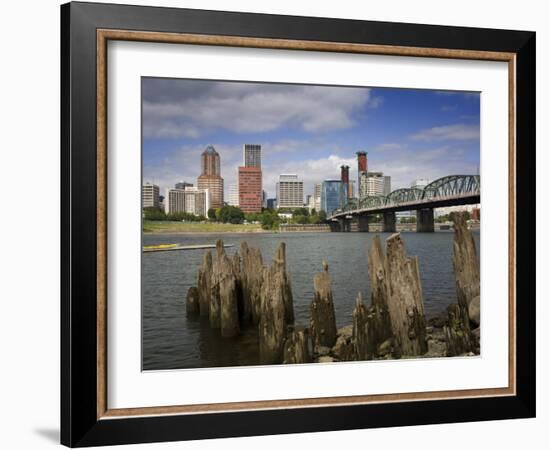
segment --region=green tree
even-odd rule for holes
[[[302,208],[297,208],[292,211],[294,217],[295,216],[309,216],[309,212],[307,208],[301,207]]]
[[[210,208],[207,213],[208,218],[211,220],[216,220],[216,210],[214,208]]]
[[[239,208],[234,206],[230,206],[226,205],[216,211],[216,216],[220,222],[226,223],[239,224],[243,222],[245,217],[243,211]]]
[[[145,207],[147,208],[143,208],[143,218],[146,220],[159,221],[166,220],[166,215],[164,211],[157,207]]]
[[[324,210],[320,210],[318,214],[319,220],[321,222],[323,222],[327,220],[327,215],[325,211]]]

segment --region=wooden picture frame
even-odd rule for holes
[[[61,442],[69,446],[83,446],[336,430],[360,428],[534,417],[535,413],[535,86],[535,33],[530,32],[360,21],[85,3],[76,2],[61,6],[61,140],[62,144],[61,167],[62,178],[61,283]],[[509,384],[507,388],[436,392],[211,404],[198,406],[180,405],[119,410],[107,406],[106,321],[107,228],[106,221],[107,72],[106,45],[109,40],[116,40],[352,53],[506,61],[509,68],[509,258]]]

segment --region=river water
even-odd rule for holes
[[[188,288],[196,284],[197,272],[206,249],[145,253],[142,257],[142,308],[143,370],[152,370],[247,365],[258,364],[258,349],[256,329],[249,329],[236,338],[221,338],[218,330],[211,330],[206,319],[185,317],[185,299]],[[308,325],[309,319],[309,308],[313,295],[313,275],[322,270],[322,260],[327,259],[331,276],[336,318],[338,327],[350,324],[356,296],[361,291],[367,304],[369,297],[369,282],[367,268],[367,250],[374,233],[272,233],[228,234],[181,234],[143,235],[143,245],[170,244],[176,243],[183,245],[212,244],[218,239],[235,246],[225,250],[230,256],[238,249],[243,239],[250,245],[261,249],[265,264],[270,263],[280,241],[287,243],[287,264],[292,284],[296,324]],[[418,255],[424,298],[425,310],[428,317],[440,314],[448,304],[456,302],[454,275],[452,265],[453,233],[443,231],[432,233],[402,232],[402,236],[408,255]],[[479,255],[479,229],[473,232]],[[380,233],[382,242],[391,234]]]

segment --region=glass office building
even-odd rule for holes
[[[321,209],[325,211],[329,216],[334,211],[341,208],[345,205],[347,197],[347,186],[340,180],[327,180],[323,181],[321,189]]]

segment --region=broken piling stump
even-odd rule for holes
[[[368,310],[368,319],[369,323],[368,330],[370,347],[370,351],[374,354],[377,347],[384,342],[393,336],[393,332],[391,322],[388,303],[389,298],[385,264],[386,257],[383,251],[379,235],[375,235],[372,240],[371,245],[368,251],[368,271],[371,289],[371,304]]]
[[[225,252],[222,240],[217,240],[216,245],[216,255],[213,260],[211,276],[209,311],[209,320],[211,328],[220,328],[221,324],[220,303],[220,287],[221,277],[223,270]]]
[[[370,359],[372,358],[372,349],[369,349],[369,343],[367,339],[368,332],[367,327],[367,310],[363,301],[362,294],[358,293],[356,300],[356,305],[353,311],[353,335],[354,359],[358,361]]]
[[[202,264],[198,272],[198,281],[197,285],[199,296],[199,303],[200,315],[204,317],[209,317],[209,308],[211,292],[212,264],[212,255],[209,249],[204,254]]]
[[[251,324],[256,325],[259,323],[261,304],[261,297],[263,274],[264,267],[261,252],[258,248],[249,248],[246,242],[242,242],[241,247],[242,275],[241,273],[242,296],[242,307],[241,318],[243,325]]]
[[[294,324],[294,316],[293,299],[290,278],[287,271],[286,264],[286,244],[282,241],[278,246],[273,263],[274,267],[280,274],[283,287],[283,299],[285,307],[285,320],[287,324]]]
[[[309,333],[307,328],[303,327],[291,327],[291,329],[287,331],[287,337],[284,344],[283,363],[288,364],[299,364],[312,362],[309,349]]]
[[[220,321],[220,329],[222,337],[232,337],[238,335],[240,331],[238,312],[238,302],[237,281],[231,261],[225,254],[220,257],[219,278]]]
[[[472,302],[475,298],[479,303],[480,289],[480,272],[475,243],[472,233],[468,228],[464,215],[456,212],[453,216],[454,227],[453,262],[453,266],[455,274],[457,299],[460,306],[468,310]],[[479,316],[476,316],[474,307],[473,306],[472,320],[477,321],[476,326],[479,325]],[[479,312],[479,306],[476,311]]]
[[[480,327],[480,275],[475,243],[471,232],[468,228],[464,215],[456,212],[453,216],[454,225],[453,264],[455,275],[457,303],[448,306],[448,321],[444,329],[446,339],[448,356],[455,356],[472,352],[478,352],[478,341],[471,330],[471,326]]]
[[[394,338],[394,342],[402,356],[413,356],[425,354],[427,350],[427,343],[425,337],[425,318],[421,284],[418,266],[418,257],[406,257],[404,244],[399,233],[395,233],[386,240],[385,276],[387,285],[387,304]]]
[[[323,272],[319,273],[314,276],[314,298],[311,304],[311,334],[313,346],[313,351],[316,352],[317,347],[323,346],[331,348],[335,345],[337,332],[330,276],[328,270],[328,264],[323,260]]]
[[[186,300],[186,312],[188,316],[194,316],[200,314],[199,296],[199,292],[197,287],[193,286],[188,289]]]
[[[259,339],[260,363],[267,364],[281,363],[283,359],[283,351],[286,334],[285,309],[283,289],[283,281],[280,272],[272,266],[263,268],[263,279],[261,293],[261,308],[259,322]]]

